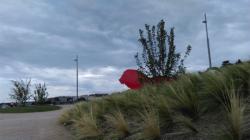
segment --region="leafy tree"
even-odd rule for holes
[[[18,103],[21,105],[25,106],[25,105],[28,99],[29,100],[31,98],[30,89],[31,84],[31,80],[27,80],[25,81],[21,80],[19,81],[15,81],[13,80],[12,82],[14,87],[12,88],[13,94],[10,94],[10,98],[14,99]]]
[[[238,59],[235,64],[242,64],[242,63],[241,59]]]
[[[35,87],[34,95],[34,99],[37,104],[43,104],[45,103],[48,96],[47,88],[45,82],[44,84],[38,83],[40,84],[36,84]]]
[[[175,77],[179,74],[181,73],[185,73],[184,61],[188,55],[189,55],[191,50],[191,46],[189,44],[187,47],[184,57],[181,58],[181,54],[176,52],[176,47],[174,42],[175,40],[174,28],[171,28],[169,34],[165,29],[165,24],[164,20],[162,20],[158,23],[157,28],[157,30],[155,26],[150,27],[150,26],[146,24],[145,27],[147,33],[147,37],[148,38],[144,37],[144,32],[140,28],[139,32],[140,36],[139,41],[141,43],[143,50],[143,51],[140,58],[138,52],[135,56],[136,62],[138,66],[138,70],[147,76],[152,78],[153,77],[166,77],[170,78]]]

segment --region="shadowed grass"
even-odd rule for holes
[[[198,133],[199,132],[195,126],[194,125],[191,119],[182,115],[180,115],[175,118],[177,122],[181,124],[186,128],[195,133]]]
[[[163,127],[165,129],[170,129],[172,128],[174,124],[173,125],[173,120],[170,110],[169,104],[166,97],[164,96],[159,96],[157,100],[158,100],[157,108],[158,108],[160,123],[161,121],[160,126],[161,127]],[[165,130],[168,131],[170,130]]]
[[[153,140],[161,138],[160,137],[160,133],[159,118],[157,113],[156,110],[155,110],[151,108],[147,108],[149,109],[145,109],[145,111],[141,113],[140,114],[141,117],[143,121],[143,137],[147,139],[153,139]]]
[[[180,112],[184,115],[189,117],[195,120],[199,118],[200,112],[200,100],[198,95],[195,89],[195,86],[191,80],[188,76],[182,76],[179,80],[168,86],[170,90],[170,92],[169,94],[171,95],[167,100],[170,107],[171,108]]]
[[[128,136],[129,134],[129,129],[127,121],[125,119],[123,114],[119,111],[115,111],[114,113],[107,115],[106,116],[107,122],[110,123],[113,128],[115,128],[115,129],[119,135],[119,136],[124,137]]]

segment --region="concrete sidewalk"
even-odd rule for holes
[[[4,114],[0,113],[0,140],[73,140],[73,138],[65,128],[57,123],[57,120],[61,113],[66,109],[70,107],[71,106],[65,105],[67,106],[61,106],[64,107],[60,110],[47,112],[29,113],[18,113]]]

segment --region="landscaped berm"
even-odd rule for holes
[[[128,90],[121,93],[113,94],[102,99],[88,102],[79,103],[62,115],[59,121],[70,128],[80,139],[100,139],[111,140],[115,139],[138,140],[152,139],[150,140],[163,139],[186,140],[191,139],[198,140],[245,140],[250,139],[249,123],[250,121],[249,117],[250,113],[249,107],[250,83],[250,63],[246,62],[241,64],[225,66],[216,70],[209,70],[205,72],[188,74],[183,75],[178,77],[176,81],[159,85],[149,85],[139,90]]]

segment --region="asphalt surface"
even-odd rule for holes
[[[66,109],[70,107],[71,106],[64,106],[61,110],[45,112],[29,113],[14,113],[6,114],[0,113],[0,140],[73,140],[73,138],[69,132],[62,126],[58,124],[57,120],[61,113]]]

